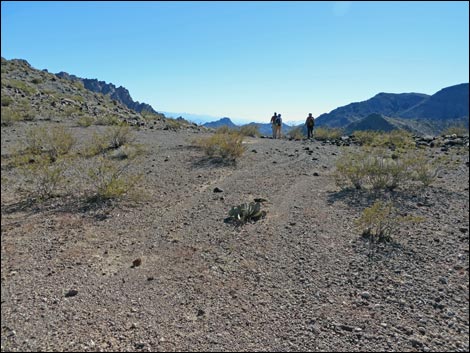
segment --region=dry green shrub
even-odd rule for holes
[[[295,140],[301,140],[305,137],[304,132],[302,126],[299,126],[294,129],[290,130],[287,135]]]
[[[111,199],[119,199],[129,195],[131,191],[135,190],[139,182],[142,178],[142,174],[133,174],[130,170],[131,164],[128,162],[124,163],[113,161],[101,156],[94,160],[93,165],[88,168],[84,174],[84,178],[91,189],[90,201],[101,201]]]
[[[202,148],[209,157],[219,157],[225,160],[229,160],[234,161],[242,155],[245,151],[245,146],[243,146],[243,136],[236,132],[230,133],[216,133],[208,137],[198,139],[196,142],[196,145]]]
[[[259,137],[260,135],[259,128],[257,125],[253,125],[245,125],[241,127],[239,131],[241,135],[246,136],[255,137]]]
[[[77,121],[77,125],[83,127],[88,127],[94,124],[96,120],[96,119],[88,115],[87,115],[80,117]]]
[[[362,145],[371,146],[380,134],[381,133],[377,131],[367,130],[363,130],[359,131],[354,131],[352,135],[354,136],[355,140],[361,144]]]
[[[37,89],[33,87],[29,84],[23,81],[14,79],[9,79],[11,80],[5,80],[5,85],[8,87],[15,88],[23,92],[24,94],[29,96],[34,94],[37,93]],[[2,84],[3,86],[3,81]]]
[[[3,107],[2,105],[1,110],[1,124],[5,126],[9,126],[17,122],[22,120],[22,116],[19,112],[8,107]]]
[[[121,126],[112,126],[108,127],[105,131],[101,133],[93,132],[91,140],[86,146],[82,153],[84,155],[88,157],[95,156],[99,154],[103,154],[110,150],[116,149],[124,145],[129,144],[134,141],[134,136],[130,127],[126,125]]]
[[[457,124],[449,126],[442,131],[441,134],[443,136],[447,136],[454,135],[454,134],[458,136],[464,136],[469,134],[469,128],[462,123],[461,124]]]
[[[230,128],[229,126],[223,125],[216,129],[215,133],[224,134],[224,133],[228,134],[233,133],[238,133],[239,130],[235,128]]]
[[[2,107],[6,107],[12,104],[13,103],[13,99],[11,97],[2,95],[1,98],[1,105]],[[3,112],[2,110],[2,114],[3,116]]]
[[[421,222],[422,218],[410,216],[399,216],[397,210],[390,201],[385,202],[378,200],[370,207],[364,210],[360,218],[355,221],[355,224],[358,230],[362,232],[362,236],[369,239],[374,242],[388,242],[392,240],[392,235],[397,234],[400,226],[405,223],[414,223]]]
[[[22,179],[25,183],[25,189],[31,197],[37,197],[42,200],[57,196],[59,189],[65,187],[67,179],[66,175],[71,167],[69,161],[65,159],[60,159],[53,162],[46,156],[36,156],[33,161],[35,162],[22,164],[19,169],[20,175],[24,178]]]
[[[343,134],[343,130],[338,128],[333,128],[319,127],[314,130],[314,137],[315,139],[324,141],[329,140],[333,140],[341,138],[342,134]]]
[[[122,125],[121,124],[122,122],[121,121],[118,117],[114,115],[105,114],[101,114],[97,116],[95,121],[95,125],[114,126]]]
[[[412,150],[402,153],[396,153],[382,147],[374,148],[363,148],[356,152],[345,152],[336,162],[335,180],[337,185],[343,188],[349,187],[351,185],[357,189],[389,190],[393,190],[399,187],[405,187],[410,185],[414,182],[419,182],[426,187],[430,185],[436,178],[439,172],[443,168],[445,158],[443,157],[432,159],[427,156],[423,150]]]
[[[76,140],[72,134],[63,127],[60,126],[46,129],[46,127],[38,127],[28,130],[26,137],[26,151],[34,155],[42,155],[44,154],[53,162],[60,156],[68,154],[76,142]]]

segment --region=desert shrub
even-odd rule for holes
[[[419,150],[408,153],[408,155],[411,172],[411,178],[415,181],[421,182],[422,186],[426,187],[432,184],[435,180],[448,161],[448,158],[445,156],[441,156],[437,158],[432,159],[426,156],[426,150]]]
[[[411,174],[411,159],[406,156],[401,156],[392,154],[387,150],[383,148],[364,148],[357,152],[351,152],[343,154],[337,161],[336,166],[335,179],[338,186],[345,187],[351,184],[357,189],[370,188],[377,190],[392,190],[405,183],[410,180]]]
[[[34,78],[30,81],[34,84],[38,84],[42,83],[42,80],[39,78]]]
[[[245,203],[238,206],[233,206],[229,212],[229,216],[226,220],[226,222],[232,222],[240,225],[246,223],[250,221],[256,221],[260,219],[266,215],[266,211],[261,211],[261,204],[258,202],[251,202],[249,203]]]
[[[230,133],[216,133],[208,137],[198,139],[196,142],[196,145],[202,148],[209,157],[219,157],[226,160],[231,160],[233,161],[240,157],[245,151],[245,146],[243,146],[243,136],[236,132]]]
[[[36,127],[38,128],[33,128],[27,131],[26,138],[26,151],[34,155],[46,155],[52,163],[60,156],[69,153],[76,141],[71,132],[67,131],[64,127],[55,127],[47,129],[44,127]]]
[[[314,135],[315,139],[324,141],[329,140],[333,140],[337,139],[341,137],[343,133],[342,129],[336,128],[330,128],[320,127],[315,129],[314,130]]]
[[[355,224],[358,230],[362,232],[362,236],[369,239],[374,242],[388,242],[392,240],[392,236],[396,234],[400,226],[405,223],[412,222],[419,222],[423,220],[419,217],[407,216],[400,216],[391,201],[385,202],[378,200],[372,206],[365,209],[359,219],[355,220]]]
[[[28,95],[32,95],[36,93],[37,92],[36,88],[33,87],[23,81],[18,80],[14,79],[9,79],[11,80],[6,80],[5,85],[8,87],[15,88],[21,91],[25,94]]]
[[[449,126],[442,131],[441,134],[443,136],[455,135],[459,136],[468,135],[469,133],[469,128],[462,123],[460,124],[458,124]]]
[[[411,150],[401,153],[395,153],[383,147],[377,147],[373,148],[363,148],[356,152],[345,152],[336,162],[335,180],[337,185],[343,188],[351,186],[357,189],[392,190],[398,187],[403,187],[411,185],[415,182],[419,182],[425,187],[429,186],[436,178],[441,169],[445,166],[446,161],[446,157],[433,158],[426,156],[425,150]]]
[[[91,139],[82,152],[82,154],[88,157],[95,156],[99,154],[105,154],[107,151],[117,149],[122,146],[129,144],[134,141],[134,136],[130,127],[126,125],[121,126],[109,126],[105,131],[101,133],[93,132]]]
[[[95,123],[95,118],[92,117],[88,115],[87,115],[80,117],[77,121],[77,125],[83,127],[88,127]]]
[[[26,190],[30,196],[37,197],[41,200],[47,199],[55,196],[61,187],[65,186],[66,180],[66,174],[70,167],[68,163],[65,159],[56,160],[54,163],[46,156],[35,156],[33,163],[26,163],[21,165],[20,169],[20,175],[22,175],[25,182]]]
[[[379,134],[373,142],[373,146],[384,146],[400,152],[404,152],[408,151],[416,146],[416,144],[413,138],[412,134],[407,131],[403,130],[393,130],[387,133],[383,133]]]
[[[91,185],[91,194],[89,197],[89,201],[99,201],[111,199],[118,199],[123,197],[136,188],[142,177],[140,174],[132,174],[130,171],[131,164],[127,162],[123,163],[112,161],[100,155],[96,160],[94,164],[86,170],[85,177],[90,187]]]
[[[218,127],[215,132],[216,133],[222,134],[237,133],[239,130],[235,128],[231,128],[225,125],[221,125],[223,126]]]
[[[6,107],[12,104],[13,103],[13,99],[12,98],[8,96],[3,96],[2,94],[1,99],[1,105],[2,107]],[[3,113],[2,114],[3,116]]]
[[[363,145],[371,146],[380,134],[379,132],[370,130],[366,130],[362,131],[354,131],[352,135],[353,135],[356,141]]]
[[[108,155],[112,159],[122,160],[127,159],[133,159],[142,154],[144,151],[143,147],[141,145],[131,144],[127,144],[121,146],[117,149],[113,151]]]
[[[289,131],[288,134],[289,137],[294,139],[297,140],[302,140],[305,136],[303,132],[303,128],[300,126]]]
[[[2,107],[1,110],[1,124],[5,126],[8,126],[13,124],[14,123],[22,120],[22,116],[21,115],[18,111],[11,109],[7,107]]]
[[[110,149],[115,149],[128,143],[132,142],[134,138],[130,127],[126,125],[122,126],[113,126],[108,128],[105,133],[103,137],[107,140]]]
[[[114,115],[105,114],[101,114],[97,116],[95,121],[95,125],[113,126],[117,126],[121,124],[121,120],[116,116]]]
[[[256,125],[245,125],[241,127],[239,131],[241,135],[246,136],[254,137],[258,137],[260,136],[259,127]]]

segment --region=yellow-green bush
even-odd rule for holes
[[[422,218],[410,216],[400,216],[391,201],[385,202],[378,200],[372,206],[365,209],[359,219],[354,222],[358,230],[362,232],[362,236],[370,239],[373,241],[384,242],[388,242],[392,240],[392,235],[396,235],[401,224],[412,222],[414,223],[422,221]]]
[[[19,112],[8,107],[3,107],[2,105],[1,110],[1,124],[5,126],[8,126],[13,124],[14,123],[22,120],[22,118]]]
[[[41,127],[33,128],[27,131],[26,138],[26,151],[34,155],[40,155],[44,154],[53,162],[60,156],[69,153],[76,142],[76,140],[71,132],[60,126],[51,128]]]
[[[337,139],[341,137],[343,133],[343,130],[338,128],[332,128],[320,127],[315,129],[314,130],[314,138],[318,140],[333,140]]]
[[[34,162],[22,164],[20,168],[20,172],[25,182],[25,187],[29,195],[43,200],[57,195],[59,189],[63,188],[66,183],[66,174],[70,167],[67,160],[63,159],[57,160],[53,163],[48,157],[42,156],[34,156]]]
[[[236,132],[230,133],[216,133],[208,137],[198,139],[196,142],[196,145],[202,148],[209,157],[220,157],[220,158],[233,161],[240,157],[245,151],[245,146],[243,146],[243,136]]]
[[[373,148],[367,147],[355,152],[346,152],[337,160],[336,165],[335,178],[337,185],[343,188],[352,186],[358,189],[393,190],[398,187],[404,187],[409,186],[414,182],[420,182],[424,186],[429,186],[435,179],[444,162],[443,158],[436,158],[432,160],[426,156],[424,151],[420,150],[410,150],[398,154],[383,147],[377,147]]]
[[[89,200],[96,201],[111,199],[118,199],[123,197],[136,188],[142,177],[140,174],[133,174],[129,171],[130,163],[121,163],[107,159],[107,158],[101,156],[96,159],[94,164],[88,169],[85,176],[87,179],[92,189]]]
[[[289,131],[288,136],[296,140],[302,140],[305,136],[303,132],[303,131],[302,127],[297,127]]]
[[[239,131],[241,135],[246,136],[254,137],[258,137],[260,136],[259,127],[255,125],[245,125],[241,127]]]

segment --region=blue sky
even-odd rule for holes
[[[33,67],[55,73],[63,71],[85,78],[94,78],[126,87],[134,100],[151,104],[158,111],[184,112],[217,116],[228,116],[236,120],[268,122],[274,110],[283,114],[284,121],[301,121],[311,112],[315,117],[343,105],[368,99],[380,92],[396,93],[413,92],[432,94],[445,87],[469,81],[469,5],[467,1],[453,2],[250,2],[29,2],[1,1],[1,55],[8,59],[19,58],[27,60]]]

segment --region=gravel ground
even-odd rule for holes
[[[138,202],[117,202],[100,209],[78,209],[54,199],[43,204],[24,205],[9,180],[13,172],[4,166],[4,158],[24,132],[22,124],[2,128],[1,265],[1,351],[469,351],[469,197],[468,147],[429,189],[397,191],[390,195],[403,212],[423,217],[423,223],[404,225],[394,237],[395,243],[375,245],[361,238],[353,223],[372,202],[372,196],[363,192],[341,191],[335,184],[333,176],[335,160],[341,153],[340,147],[315,141],[296,141],[248,138],[246,151],[236,165],[216,164],[204,157],[203,152],[192,146],[192,139],[204,135],[191,130],[177,132],[143,128],[137,134],[137,142],[145,146],[147,153],[136,168],[144,174],[145,198]],[[262,208],[268,213],[264,219],[238,227],[224,222],[230,207],[264,197]],[[78,137],[90,134],[91,128],[73,128]],[[436,147],[428,153],[444,154]]]

